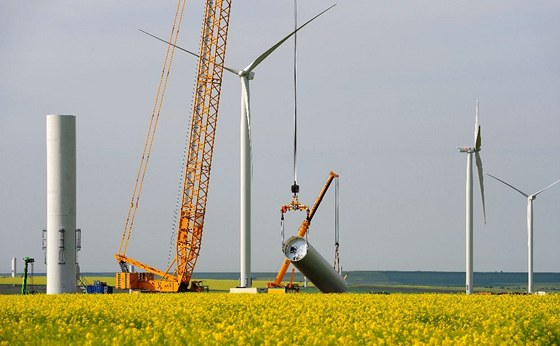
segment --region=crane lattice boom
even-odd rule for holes
[[[181,285],[188,285],[194,269],[200,250],[206,206],[214,144],[225,55],[230,14],[231,0],[210,0],[206,3],[198,66],[198,70],[192,115],[190,137],[186,165],[183,193],[177,238],[177,275]]]

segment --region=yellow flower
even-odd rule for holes
[[[276,295],[186,294],[138,295],[116,294],[112,295],[66,295],[0,296],[0,345],[15,344],[128,344],[148,345],[162,343],[195,345],[242,344],[258,344],[271,345],[292,343],[314,345],[411,344],[471,345],[476,344],[560,344],[560,295],[534,296],[470,296],[454,294],[384,295],[353,294],[337,295],[312,294]]]

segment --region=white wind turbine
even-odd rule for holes
[[[240,210],[240,288],[251,287],[251,236],[251,191],[252,145],[250,123],[250,102],[249,81],[254,78],[254,74],[253,70],[280,46],[297,32],[318,17],[329,10],[337,4],[334,4],[307,21],[275,44],[259,56],[244,69],[236,69],[224,66],[224,69],[239,76],[241,81],[241,106],[240,129]],[[170,45],[191,55],[198,57],[196,53],[192,52],[160,38],[145,31],[141,30],[144,33]]]
[[[486,218],[484,194],[483,175],[482,161],[479,153],[481,149],[481,134],[479,120],[479,104],[477,99],[476,106],[474,143],[474,147],[458,147],[459,152],[466,153],[467,157],[466,193],[466,293],[471,295],[473,288],[473,197],[473,179],[472,154],[474,153],[475,157],[482,203],[484,221],[486,224]]]
[[[491,177],[497,180],[513,189],[521,194],[527,198],[527,218],[528,252],[528,293],[533,293],[533,202],[539,194],[556,184],[560,181],[558,180],[546,187],[540,190],[535,193],[530,195],[522,191],[501,179],[494,176],[490,174],[487,174]]]

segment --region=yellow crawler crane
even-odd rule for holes
[[[179,0],[171,35],[168,48],[144,149],[119,250],[115,256],[123,272],[116,274],[116,288],[160,292],[172,292],[199,291],[200,287],[193,282],[189,289],[189,285],[200,251],[216,129],[230,14],[231,0],[206,0],[198,63],[198,68],[191,120],[190,134],[187,151],[181,205],[178,225],[175,258],[164,272],[125,255],[131,234],[143,182],[147,167],[171,65],[186,0]],[[141,273],[131,272],[134,266],[147,272]]]

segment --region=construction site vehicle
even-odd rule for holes
[[[200,252],[208,191],[216,128],[229,23],[231,0],[207,0],[205,7],[192,112],[183,180],[182,196],[176,235],[176,254],[166,270],[160,270],[127,256],[126,252],[132,229],[144,178],[147,167],[167,81],[185,5],[185,0],[179,0],[170,40],[173,45],[168,45],[167,52],[148,133],[145,143],[134,190],[119,250],[115,257],[123,272],[116,274],[116,287],[120,289],[167,292],[186,292]],[[134,267],[144,270],[144,274],[133,272]],[[197,290],[196,286],[191,290]]]
[[[106,282],[102,282],[98,280],[95,280],[93,284],[94,285],[87,285],[86,288],[86,293],[91,294],[109,294],[113,293],[113,288],[112,286],[108,286]]]
[[[307,218],[302,223],[297,234],[300,237],[305,237],[314,216],[333,180],[333,179],[338,178],[338,174],[331,171],[323,187],[315,201],[314,205],[310,209],[305,205],[299,203],[297,197],[297,193],[295,190],[291,203],[287,205],[283,205],[281,208],[281,217],[283,222],[285,212],[290,211],[307,211]],[[278,288],[282,287],[282,281],[290,265],[289,259],[285,258],[274,281],[267,283],[267,287],[272,288]]]
[[[191,281],[190,291],[193,292],[209,292],[209,286],[203,284],[203,281],[197,280],[199,281]]]
[[[23,280],[21,290],[21,294],[25,294],[24,295],[29,293],[27,289],[28,274],[29,266],[30,262],[32,265],[35,261],[34,258],[26,257],[24,259],[23,257],[24,263]]]

